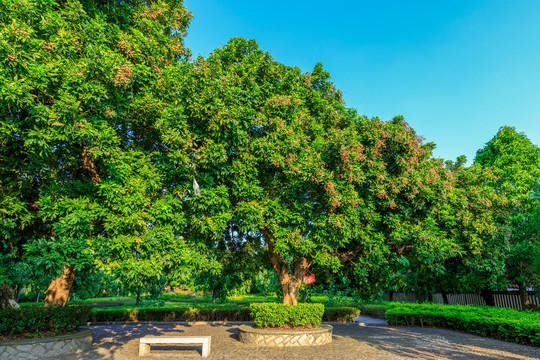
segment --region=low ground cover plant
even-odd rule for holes
[[[267,328],[291,328],[306,327],[311,328],[320,326],[324,311],[324,305],[316,303],[308,304],[299,304],[295,306],[275,303],[252,303],[249,308],[256,327]]]
[[[503,308],[454,305],[400,303],[387,310],[385,315],[390,325],[433,327],[438,327],[467,332],[471,334],[495,338],[507,341],[536,346],[540,346],[540,313]]]
[[[85,325],[88,321],[90,313],[91,307],[87,306],[71,305],[72,306],[60,307],[26,306],[19,309],[8,309],[0,310],[0,340],[4,340],[59,335],[70,333],[76,330],[78,326]]]

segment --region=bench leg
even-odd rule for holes
[[[203,342],[202,347],[202,354],[201,352],[202,357],[208,357],[209,353],[210,355],[211,348],[211,344],[210,340]]]
[[[139,348],[139,356],[144,356],[149,354],[150,352],[150,345],[142,343],[140,343]]]

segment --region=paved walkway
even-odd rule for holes
[[[314,347],[276,348],[260,348],[243,344],[237,340],[237,329],[240,324],[195,325],[155,324],[92,325],[88,327],[95,330],[94,345],[92,349],[84,353],[54,358],[58,360],[95,360],[100,359],[123,360],[138,359],[138,339],[146,335],[182,334],[187,335],[212,335],[211,355],[207,359],[241,359],[258,360],[291,359],[308,360],[317,359],[356,360],[371,359],[376,360],[385,359],[461,359],[470,360],[493,359],[501,360],[540,359],[540,348],[499,341],[447,330],[416,328],[406,328],[386,326],[360,326],[356,324],[334,324],[333,343]],[[153,346],[150,355],[140,359],[201,359],[200,346]]]
[[[388,325],[388,321],[384,320],[367,317],[363,316],[359,316],[355,321],[358,325],[363,326],[386,326]]]

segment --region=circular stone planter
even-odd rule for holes
[[[255,328],[245,325],[241,325],[238,330],[239,340],[244,343],[257,346],[278,347],[307,346],[313,346],[326,344],[332,342],[332,335],[333,327],[330,325],[322,325],[318,328],[302,330],[276,330]]]
[[[23,360],[38,359],[79,352],[87,349],[91,346],[93,339],[94,331],[90,329],[82,329],[73,334],[63,335],[53,337],[4,341],[0,341],[0,360]]]

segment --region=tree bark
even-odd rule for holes
[[[447,293],[443,291],[441,291],[442,299],[443,299],[443,303],[447,305],[449,304],[448,297]]]
[[[212,291],[212,304],[216,305],[214,304],[216,304],[217,292],[215,288]]]
[[[523,310],[530,309],[531,305],[529,295],[527,290],[527,286],[525,282],[521,282],[520,284],[519,282],[519,292],[522,308]]]
[[[45,305],[46,307],[55,306],[65,306],[65,305],[69,298],[71,289],[75,278],[75,272],[73,271],[74,265],[65,265],[62,276],[52,280],[46,292]],[[91,158],[89,148],[85,146],[81,146],[81,156],[83,160],[83,167],[87,170],[94,185],[98,184],[102,181],[95,164]]]
[[[487,306],[494,306],[493,294],[492,294],[491,290],[487,288],[482,288],[480,294],[481,296],[485,302]]]
[[[93,183],[96,184],[101,182],[101,178],[98,172],[97,168],[95,164],[91,158],[89,153],[89,149],[85,146],[83,146],[82,149],[82,154],[84,168],[87,170]]]
[[[64,306],[68,300],[73,283],[75,278],[74,265],[69,265],[64,268],[63,275],[53,280],[52,281],[45,293],[46,296],[45,301],[45,307],[58,306]]]
[[[308,270],[311,264],[311,263],[307,258],[302,257],[294,261],[292,271],[291,270],[289,264],[285,263],[279,254],[275,252],[275,245],[268,229],[263,230],[268,246],[268,257],[277,276],[282,289],[283,297],[283,304],[296,305],[298,304],[298,299],[299,291],[304,275]]]

